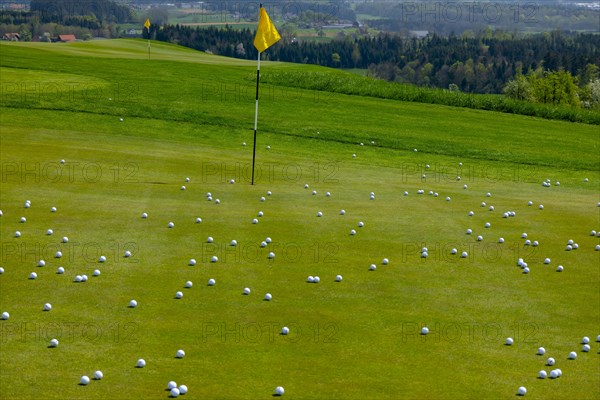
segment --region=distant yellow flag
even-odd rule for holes
[[[144,24],[144,27],[149,30],[150,26],[151,26],[150,21],[151,20],[147,19]]]
[[[263,7],[260,7],[260,12],[258,26],[256,34],[254,41],[254,45],[259,52],[264,52],[268,48],[281,39],[281,38],[275,27],[271,21],[266,11]]]

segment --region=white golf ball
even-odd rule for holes
[[[132,308],[138,307],[137,306],[138,304],[136,300],[131,300],[129,303],[129,307]]]
[[[168,224],[168,228],[173,228],[174,227],[174,223],[173,222],[169,222]]]
[[[185,356],[185,351],[181,349],[176,352],[176,357],[179,358],[184,358]]]
[[[551,357],[547,359],[546,364],[546,365],[550,366],[553,366],[555,363],[555,359]]]
[[[559,375],[557,371],[556,370],[552,370],[549,375],[551,379],[554,379],[558,378]]]
[[[60,162],[61,164],[65,164],[65,160],[63,159],[61,159]]]
[[[39,260],[38,265],[40,267],[44,267],[46,264],[44,260]]]
[[[529,246],[531,243],[531,242],[528,238],[524,243],[525,246]]]
[[[212,278],[208,280],[208,285],[210,286],[214,286],[216,283],[215,279]]]
[[[178,389],[179,389],[180,394],[182,394],[182,395],[187,393],[188,391],[188,389],[186,385],[180,385]]]
[[[525,239],[525,237],[526,239],[528,235],[526,234],[528,233],[522,233],[521,238]]]
[[[510,337],[506,339],[505,344],[510,346],[510,344],[511,346],[514,342],[513,338]]]
[[[485,201],[484,203],[483,201],[481,204],[481,207],[485,207],[486,205]]]
[[[76,275],[75,280],[74,278],[75,282],[82,282],[82,276],[80,275]]]
[[[17,232],[16,230],[14,236],[17,238],[21,237],[21,232],[17,230]]]
[[[385,257],[382,261],[383,266],[384,265],[387,265],[389,262],[390,261],[386,258]]]
[[[142,368],[146,366],[146,363],[144,359],[138,359],[136,363],[136,367],[138,368]]]
[[[120,118],[120,122],[123,122],[125,120],[122,118]]]
[[[53,234],[53,230],[52,229],[48,229],[46,233],[48,235],[52,235]]]
[[[536,240],[537,241],[533,241],[532,244],[533,247],[537,247],[539,244],[540,243]]]
[[[352,158],[356,158],[357,157],[356,153],[353,153],[352,156]]]
[[[264,297],[264,300],[269,301],[272,299],[272,295],[270,293],[266,293]]]
[[[31,272],[29,276],[29,279],[33,279],[32,280],[37,278],[37,273],[33,272]]]
[[[253,224],[258,224],[258,219],[254,218],[252,221]]]
[[[62,253],[61,251],[57,251],[55,254],[55,258],[60,258],[62,257]]]
[[[304,186],[305,189],[308,189],[309,187],[308,183],[307,185],[306,183]]]
[[[1,318],[3,320],[8,320],[10,316],[10,314],[6,311],[2,313]]]
[[[543,379],[545,379],[547,376],[547,372],[544,370],[540,370],[538,374],[538,378]]]
[[[202,221],[203,220],[199,217],[197,217],[195,221],[197,223],[201,223]]]
[[[185,288],[192,288],[193,284],[192,281],[187,281],[185,284]]]
[[[93,276],[99,276],[101,275],[101,271],[99,269],[95,269],[93,272]]]
[[[451,198],[450,197],[446,197],[445,199],[447,202],[451,201]]]
[[[550,258],[545,258],[544,260],[544,264],[550,264],[551,261]]]
[[[498,243],[504,243],[505,241],[505,239],[501,237],[501,238],[498,239]]]
[[[4,268],[2,267],[0,267],[0,274],[3,274],[4,272]]]
[[[215,201],[215,204],[220,204],[220,199],[217,198]]]
[[[353,228],[350,232],[350,235],[356,235],[356,232]]]
[[[573,360],[577,358],[577,353],[573,351],[572,350],[569,354],[568,358]]]
[[[467,229],[466,232],[467,236],[468,235],[472,234],[472,229]]]
[[[26,218],[25,217],[21,217],[20,220],[21,223],[25,223],[26,222]]]
[[[65,270],[64,267],[60,266],[62,267],[58,267],[57,270],[57,274],[64,274]]]
[[[528,201],[528,206],[532,206],[533,204],[533,202],[532,201]]]
[[[421,258],[426,258],[428,257],[428,253],[427,251],[423,251],[421,254]]]
[[[582,339],[581,343],[584,344],[588,344],[590,342],[590,338],[586,336],[585,335]]]
[[[426,335],[430,332],[429,331],[428,327],[423,327],[421,330],[421,335]]]
[[[491,206],[489,206],[489,211],[494,211],[495,209],[493,205]]]
[[[124,257],[127,258],[131,257],[132,253],[130,252],[132,251],[126,250],[124,254]]]
[[[181,190],[186,190],[186,186],[182,185],[181,188]]]
[[[52,309],[52,305],[49,303],[45,303],[43,308],[45,312],[46,311],[50,311]]]
[[[537,353],[537,355],[544,355],[545,353],[545,348],[543,347],[539,347]]]
[[[323,214],[320,210],[317,214],[317,217],[322,217],[323,215]]]
[[[100,256],[99,261],[100,262],[102,262],[100,263],[106,262],[106,257],[104,256]]]
[[[289,332],[289,328],[285,326],[284,326],[281,331],[282,336],[283,335],[287,335]]]
[[[272,149],[271,148],[270,145],[267,145],[266,148],[268,150]]]
[[[268,256],[269,259],[273,259],[275,257],[275,253],[274,252],[270,252]]]
[[[530,271],[531,270],[527,267],[525,267],[524,266],[523,271],[524,274],[528,274]]]
[[[265,238],[265,240],[266,243],[271,243],[272,241],[273,240],[269,237]]]
[[[328,191],[327,193],[326,191],[326,197],[330,197],[331,195],[332,194]]]
[[[454,255],[456,255],[458,251],[456,250],[458,249],[454,248],[451,250],[451,254]]]
[[[468,254],[466,251],[463,251],[461,254],[461,258],[467,258]]]
[[[86,282],[88,279],[87,275],[83,274],[84,275],[81,275],[82,282]]]
[[[341,215],[345,215],[345,210],[343,209],[341,210],[340,210],[339,214]]]
[[[314,284],[315,283],[319,283],[320,282],[320,278],[317,276],[316,275],[313,279]]]
[[[279,387],[276,387],[275,391],[276,395],[281,396],[285,393],[285,391],[283,387],[281,386],[277,386]]]
[[[265,202],[266,200],[267,199],[263,196],[261,197],[260,198],[260,202]]]
[[[540,210],[543,210],[544,208],[544,206],[540,204],[539,207]]]
[[[141,216],[142,218],[143,219],[147,219],[148,215],[145,211],[144,214],[143,212]]]
[[[242,146],[246,146],[246,142],[244,142],[243,141]]]
[[[181,291],[177,291],[175,295],[175,296],[177,299],[181,299],[183,297],[183,293]]]
[[[371,264],[369,269],[372,271],[375,271],[376,270],[376,266],[375,264]]]
[[[187,176],[185,179],[185,182],[189,182],[190,180],[189,176],[188,178]]]
[[[272,192],[271,191],[267,191],[267,196],[271,196],[272,194]]]
[[[80,379],[80,383],[81,385],[85,385],[89,384],[90,380],[89,377],[84,375]]]
[[[484,238],[480,235],[477,236],[477,241],[482,241],[483,239]]]
[[[590,350],[590,345],[588,344],[584,344],[582,347],[582,352],[589,352]]]
[[[314,283],[314,277],[312,276],[308,276],[307,278],[307,282],[310,283]]]
[[[235,182],[235,180],[234,179],[230,179],[229,183],[232,184],[236,183]]]
[[[336,278],[336,282],[341,282],[343,278],[342,275],[337,275]]]
[[[244,287],[243,294],[245,295],[249,295],[251,293],[251,289],[246,287],[245,289]]]
[[[59,341],[56,339],[52,339],[50,342],[50,347],[57,347],[59,345]]]
[[[558,377],[561,377],[562,375],[562,370],[559,368],[556,369],[556,370]]]
[[[523,396],[527,393],[527,389],[524,387],[522,386],[518,388],[518,394],[519,396]]]
[[[486,223],[485,224],[485,228],[490,228],[491,226],[492,225],[488,222]]]
[[[468,214],[468,216],[473,216],[474,214],[473,210],[472,212],[471,210]]]
[[[218,261],[218,257],[217,256],[212,256],[211,261],[211,262],[216,263]]]
[[[67,238],[66,236],[62,238],[62,243],[67,243],[69,241],[68,236]]]
[[[196,264],[196,260],[192,258],[192,259],[189,260],[189,265],[191,266],[195,266]]]
[[[263,248],[267,246],[268,245],[266,241],[262,241],[260,245],[261,248]]]
[[[312,193],[312,195],[317,195],[317,191],[315,190],[313,190]]]
[[[361,221],[359,222],[358,222],[357,226],[360,227],[364,227],[364,223]]]
[[[263,211],[259,211],[257,215],[259,217],[263,217],[264,215]]]
[[[94,376],[95,379],[97,380],[101,380],[103,378],[103,374],[102,371],[98,370],[99,371],[95,371]]]
[[[167,387],[170,391],[170,389],[177,388],[178,385],[177,384],[175,381],[169,381]]]

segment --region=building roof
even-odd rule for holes
[[[63,42],[74,41],[76,40],[76,36],[71,34],[68,34],[64,35],[58,35],[60,41]]]

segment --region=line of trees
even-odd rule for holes
[[[519,75],[548,70],[556,71],[563,70],[575,77],[583,77],[589,64],[600,67],[600,35],[554,31],[535,35],[521,36],[511,33],[486,30],[470,36],[454,36],[442,37],[435,34],[422,39],[410,38],[396,34],[382,34],[372,37],[367,35],[351,34],[340,35],[336,40],[325,43],[306,41],[297,41],[283,30],[282,40],[273,46],[264,55],[268,60],[315,64],[338,68],[358,68],[367,70],[368,75],[384,80],[415,84],[421,86],[447,88],[452,85],[465,92],[474,93],[502,93],[504,86]],[[254,33],[248,29],[219,28],[213,27],[204,28],[175,25],[166,25],[152,30],[151,35],[158,40],[175,43],[188,47],[221,55],[254,60],[258,54],[252,44]],[[586,79],[580,79],[579,84],[587,84]]]

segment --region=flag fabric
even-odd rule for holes
[[[281,39],[281,38],[275,27],[271,21],[266,11],[263,7],[260,7],[260,12],[258,26],[255,38],[254,39],[254,45],[259,52],[264,52],[268,48]]]
[[[144,24],[144,27],[149,30],[151,23],[150,25],[150,21],[151,20],[147,19]]]

